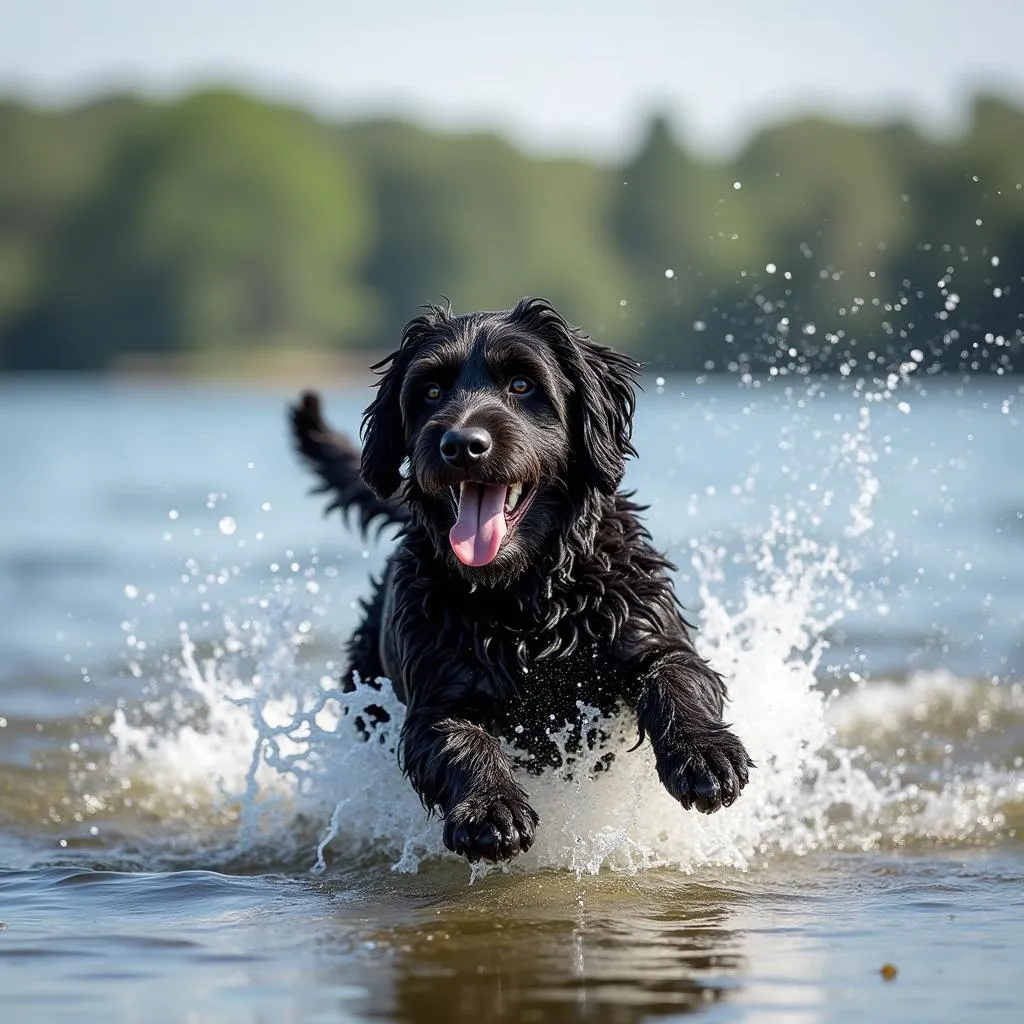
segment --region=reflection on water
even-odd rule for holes
[[[415,921],[369,934],[366,941],[389,957],[394,975],[394,1013],[403,1020],[429,1022],[440,1020],[537,1020],[578,1019],[617,1022],[692,1011],[729,996],[743,970],[742,939],[730,926],[732,893],[697,884],[681,889],[675,881],[589,879],[585,884],[558,873],[530,877],[495,877],[461,892],[447,893],[442,907],[423,907]]]
[[[39,1002],[35,985],[44,982],[47,1006],[56,1007],[101,988],[123,1006],[142,983],[168,991],[171,978],[188,979],[191,994],[174,996],[176,1005],[201,1010],[230,1005],[236,995],[244,1007],[256,996],[265,1007],[282,1000],[281,981],[293,986],[285,1003],[309,1010],[325,1006],[406,1021],[563,1020],[631,1021],[701,1009],[736,992],[744,968],[743,937],[730,923],[738,893],[699,883],[681,889],[673,878],[571,880],[566,875],[496,876],[467,887],[464,871],[438,867],[417,877],[359,876],[357,891],[338,878],[313,886],[240,879],[200,872],[140,876],[62,870],[0,877],[0,900],[17,911],[0,947],[0,971],[7,1008],[18,1013]],[[110,1010],[110,1003],[100,999],[96,1011]]]
[[[777,863],[769,870],[684,880],[672,872],[574,877],[564,872],[491,876],[469,886],[459,865],[439,863],[412,877],[365,867],[314,881],[271,876],[233,877],[196,870],[166,874],[117,874],[68,869],[0,874],[0,901],[7,927],[0,934],[0,988],[5,1024],[19,1024],[73,1012],[75,1021],[224,1020],[258,1023],[281,1020],[362,1019],[409,1021],[643,1021],[697,1014],[703,1019],[806,1023],[837,1020],[1016,1021],[1019,1007],[1014,986],[1024,915],[1024,863],[1018,851],[961,856],[813,857]],[[879,969],[889,961],[899,968],[896,982],[884,982]]]

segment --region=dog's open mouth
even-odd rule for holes
[[[452,488],[456,506],[456,521],[449,534],[450,544],[457,558],[464,564],[471,567],[481,567],[493,561],[506,537],[510,535],[525,514],[537,492],[536,487],[528,483],[517,483],[493,485],[463,480],[458,491]]]

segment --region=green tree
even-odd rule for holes
[[[596,335],[666,367],[688,370],[740,366],[777,372],[841,367],[858,375],[884,375],[919,348],[931,369],[1020,370],[1024,313],[1024,111],[993,97],[978,97],[967,130],[957,139],[931,140],[906,124],[854,125],[804,118],[761,131],[734,159],[710,163],[685,150],[663,116],[653,116],[635,153],[619,167],[530,157],[493,134],[443,135],[391,120],[330,127],[303,114],[224,92],[210,92],[160,107],[121,97],[56,114],[0,102],[0,367],[65,369],[109,367],[127,353],[161,353],[245,367],[240,355],[253,349],[392,348],[404,321],[423,303],[449,296],[458,309],[505,307],[523,294],[545,294]]]
[[[0,104],[0,298],[0,362],[3,366],[3,334],[32,307],[51,267],[54,244],[75,205],[96,186],[107,171],[107,159],[114,141],[141,111],[142,103],[124,98],[113,98],[69,112],[44,112],[9,102]]]
[[[124,352],[207,353],[263,346],[325,346],[341,344],[372,329],[373,302],[355,275],[371,229],[360,180],[335,151],[325,130],[308,118],[228,93],[205,93],[162,110],[132,131],[119,147],[105,182],[73,211],[58,242],[51,271],[32,314],[23,321],[15,337],[13,359],[21,367],[104,367]]]
[[[604,227],[604,213],[614,178],[612,171],[578,161],[530,159],[494,135],[435,136],[404,124],[384,122],[346,128],[340,139],[346,154],[361,164],[373,191],[377,232],[366,270],[366,282],[382,298],[386,313],[385,344],[393,344],[405,320],[422,304],[448,295],[458,308],[503,308],[526,294],[545,294],[597,330],[614,324],[624,281],[621,261]]]
[[[653,117],[638,151],[620,172],[620,183],[609,210],[613,237],[630,268],[630,283],[627,298],[630,326],[642,351],[657,364],[665,363],[679,369],[695,369],[721,355],[722,339],[718,321],[709,325],[704,315],[728,307],[737,286],[743,288],[741,276],[758,247],[757,221],[748,214],[746,196],[734,184],[728,169],[704,163],[690,156],[675,139],[666,117]]]

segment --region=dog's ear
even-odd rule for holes
[[[412,357],[426,340],[437,333],[443,323],[450,319],[450,310],[431,306],[428,313],[412,320],[405,327],[400,348],[370,368],[381,375],[376,396],[364,412],[361,429],[362,447],[360,462],[360,476],[377,497],[386,500],[397,491],[401,483],[401,466],[408,453],[405,425],[401,404],[402,385]]]
[[[408,358],[403,358],[403,350],[399,349],[371,367],[376,372],[381,373],[376,396],[364,412],[361,431],[362,443],[359,472],[363,481],[378,498],[386,500],[394,494],[401,482],[401,466],[406,454],[405,434],[400,401],[401,384]]]
[[[635,406],[635,392],[640,364],[631,357],[595,343],[582,331],[571,326],[545,299],[523,299],[513,312],[512,319],[548,342],[571,389],[569,401],[569,424],[573,438],[575,459],[582,470],[584,485],[609,495],[616,491],[624,475],[626,458],[637,453],[631,443],[632,422]]]
[[[614,494],[623,479],[626,459],[637,454],[631,442],[632,424],[635,407],[635,388],[640,367],[637,361],[608,347],[597,345],[578,332],[574,332],[587,371],[576,379],[574,422],[580,424],[581,442],[577,454],[581,458],[587,484],[607,495]]]

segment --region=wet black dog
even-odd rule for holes
[[[531,847],[538,819],[496,737],[525,753],[527,769],[559,763],[550,732],[579,721],[581,702],[610,715],[624,705],[636,711],[641,742],[650,737],[661,782],[683,806],[710,813],[733,802],[747,782],[751,762],[741,741],[723,724],[724,682],[694,650],[668,574],[672,567],[654,548],[629,495],[617,491],[629,456],[637,362],[591,341],[543,300],[532,299],[509,311],[461,315],[436,307],[407,324],[400,348],[376,367],[382,374],[377,395],[364,414],[362,452],[325,425],[316,396],[308,393],[291,413],[297,446],[335,497],[331,506],[358,513],[363,528],[399,524],[401,539],[350,643],[347,680],[388,678],[407,710],[399,751],[404,769],[427,808],[444,815],[444,844],[469,859],[505,860]]]

